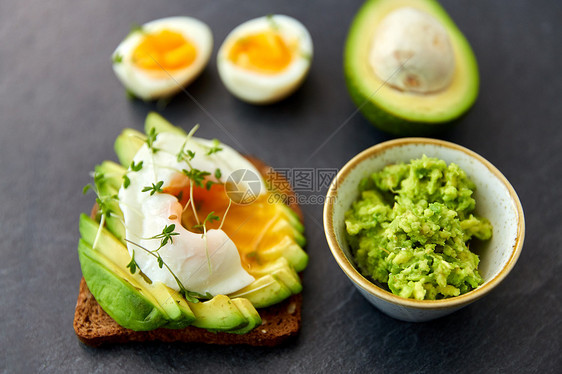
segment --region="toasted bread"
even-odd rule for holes
[[[73,324],[75,332],[80,341],[88,345],[95,347],[106,344],[148,341],[181,342],[187,342],[226,345],[275,346],[280,344],[297,335],[301,325],[301,316],[302,294],[294,295],[278,304],[258,310],[262,319],[262,324],[251,331],[242,335],[220,332],[211,332],[203,329],[190,326],[182,329],[172,329],[160,328],[150,331],[134,331],[123,327],[118,324],[103,310],[89,290],[83,277],[81,280]],[[264,176],[271,176],[274,171],[262,162],[252,157],[247,157]],[[302,218],[302,213],[294,199],[290,199],[290,207]],[[287,196],[294,196],[293,191],[285,190],[279,192]],[[284,186],[288,186],[287,182],[282,184]],[[282,178],[276,174],[275,178]]]

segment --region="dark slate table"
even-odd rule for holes
[[[112,71],[109,56],[132,24],[172,15],[192,15],[210,24],[216,43],[211,63],[189,90],[214,120],[182,93],[160,112],[173,122],[186,128],[200,122],[199,136],[217,137],[233,145],[232,139],[214,121],[219,121],[247,152],[278,168],[337,168],[365,148],[391,138],[372,127],[361,115],[351,115],[355,110],[346,90],[342,73],[342,49],[349,24],[362,1],[75,1],[1,0],[0,13],[0,372],[142,372],[146,371],[247,372],[553,372],[561,368],[562,178],[562,30],[562,3],[553,1],[461,1],[443,0],[443,4],[471,42],[479,62],[482,86],[477,104],[453,129],[439,136],[475,150],[496,165],[512,183],[524,206],[527,231],[524,249],[515,269],[491,295],[454,314],[430,323],[402,323],[383,315],[358,294],[331,257],[322,228],[322,205],[303,205],[311,263],[304,274],[304,322],[300,336],[289,345],[273,349],[154,343],[94,349],[82,345],[73,334],[72,321],[81,272],[76,254],[78,214],[89,211],[94,197],[80,194],[95,164],[113,156],[113,141],[123,127],[141,128],[145,114],[157,106],[127,99]],[[287,101],[265,107],[256,107],[239,102],[226,92],[218,77],[215,60],[217,47],[232,28],[247,19],[275,12],[300,18],[313,35],[315,54],[311,72],[303,87]]]

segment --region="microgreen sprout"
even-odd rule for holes
[[[217,139],[213,139],[213,146],[208,149],[207,155],[211,155],[218,152],[222,151],[222,149],[224,148],[220,147],[220,143]]]
[[[163,181],[159,181],[155,184],[156,183],[152,183],[152,186],[145,186],[142,190],[142,192],[150,192],[150,194],[151,196],[158,192],[163,192],[162,186],[164,182]]]
[[[221,218],[214,214],[214,211],[211,211],[207,216],[203,222],[202,224],[198,224],[193,226],[193,229],[202,229],[203,231],[202,238],[204,239],[205,245],[205,249],[207,260],[209,272],[210,273],[212,272],[212,268],[211,264],[210,257],[208,250],[207,237],[207,230],[206,225],[207,223],[211,223],[220,219]]]
[[[146,143],[147,143],[149,149],[154,153],[158,152],[159,150],[158,148],[154,147],[154,143],[157,137],[156,129],[153,126],[153,129],[152,127],[147,135]]]
[[[135,260],[135,252],[133,249],[132,253],[132,257],[131,260],[127,265],[126,267],[130,270],[131,274],[135,274],[136,271],[138,267],[138,265]]]
[[[179,233],[178,232],[174,232],[175,228],[175,224],[171,224],[165,226],[161,233],[147,239],[161,239],[161,241],[160,246],[153,252],[157,252],[159,250],[168,243],[168,241],[173,244],[173,236],[179,235]]]
[[[185,175],[199,187],[203,187],[203,182],[206,176],[210,175],[211,173],[204,171],[199,170],[199,169],[192,168],[189,170],[183,169],[182,172]]]
[[[206,225],[207,223],[211,223],[219,220],[220,218],[219,216],[215,215],[215,212],[213,211],[209,213],[203,222],[203,223],[195,225],[191,228],[195,229],[204,230],[206,229]]]
[[[112,61],[114,64],[119,63],[121,63],[123,60],[123,56],[121,54],[115,53],[112,57]]]
[[[137,172],[141,170],[143,166],[143,161],[141,161],[137,164],[133,161],[132,160],[130,167],[131,170]]]
[[[162,258],[159,254],[149,250],[139,244],[125,238],[125,241],[143,250],[150,255],[156,258],[158,262],[159,268],[165,267],[170,273],[176,282],[178,286],[180,294],[189,302],[194,303],[198,303],[200,299],[210,299],[213,297],[210,293],[206,293],[205,295],[192,291],[187,290],[181,281]],[[133,275],[138,267],[139,268],[138,264],[133,256],[128,266],[127,265]]]
[[[267,20],[270,25],[271,29],[275,30],[273,31],[278,31],[279,27],[279,26],[275,19],[273,14],[268,14],[266,17]]]
[[[95,172],[93,175],[94,181],[94,185],[88,183],[83,189],[82,191],[85,195],[92,188],[96,194],[96,202],[98,206],[97,211],[100,216],[100,224],[93,243],[92,247],[95,249],[97,246],[98,241],[100,237],[102,228],[104,227],[106,218],[111,216],[115,214],[115,213],[109,204],[112,201],[118,200],[118,195],[115,194],[111,195],[102,192],[102,187],[105,182],[106,178],[103,173]]]
[[[130,166],[130,170],[136,172],[140,171],[142,169],[143,165],[143,161],[141,161],[137,164],[133,161],[132,161]],[[125,189],[128,188],[131,182],[129,177],[128,176],[126,172],[123,176],[123,186]]]

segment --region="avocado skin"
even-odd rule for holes
[[[407,114],[389,111],[372,99],[377,93],[380,87],[371,87],[367,90],[362,84],[363,78],[356,73],[354,65],[355,53],[354,39],[365,37],[365,31],[359,26],[363,18],[367,18],[370,12],[376,12],[376,4],[386,0],[367,0],[357,13],[350,27],[344,50],[343,66],[345,82],[352,100],[362,114],[372,125],[388,133],[399,136],[428,136],[441,132],[453,126],[473,105],[477,99],[479,87],[479,74],[476,60],[469,43],[453,21],[437,1],[433,0],[411,0],[412,5],[419,3],[427,3],[434,11],[429,13],[441,21],[444,27],[453,34],[462,48],[464,58],[467,59],[473,88],[468,91],[464,100],[453,109],[449,115],[439,120],[430,119],[424,120],[416,120],[409,118]]]
[[[428,122],[414,121],[403,118],[396,114],[392,115],[372,101],[365,99],[365,95],[361,94],[361,90],[356,85],[354,76],[349,72],[349,68],[345,67],[345,79],[349,93],[354,103],[365,118],[373,125],[379,129],[388,133],[399,136],[427,136],[436,134],[449,128],[457,122],[453,121],[461,116],[454,118],[449,121],[439,122]]]
[[[164,325],[167,321],[162,311],[140,293],[133,285],[117,275],[114,271],[107,269],[112,265],[89,246],[84,240],[80,239],[78,247],[79,259],[86,284],[100,305],[117,323],[126,328],[137,331],[149,331]]]

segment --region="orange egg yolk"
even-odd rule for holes
[[[261,266],[260,251],[278,243],[286,236],[292,234],[291,227],[283,224],[286,218],[278,203],[269,203],[270,193],[260,195],[254,202],[244,205],[231,204],[229,209],[229,200],[223,185],[215,184],[210,189],[195,187],[193,191],[193,197],[199,222],[203,222],[210,212],[219,217],[219,221],[209,222],[205,225],[207,229],[218,229],[224,217],[224,222],[221,228],[235,244],[240,254],[243,267],[251,273],[253,266]],[[186,207],[182,216],[182,225],[191,231],[197,223],[191,207]],[[178,188],[174,192],[172,188],[167,193],[177,194],[176,192],[182,191],[180,202],[184,207],[189,201],[189,188],[184,189]]]
[[[142,40],[134,50],[132,56],[133,64],[139,68],[145,70],[175,70],[185,68],[192,64],[195,59],[197,54],[197,50],[194,44],[179,33],[174,31],[164,29],[154,33],[146,33]]]
[[[260,33],[252,34],[237,40],[231,48],[228,55],[229,60],[238,66],[244,69],[267,74],[274,74],[283,71],[290,63],[292,59],[292,53],[290,48],[278,32],[272,31],[266,31]]]

